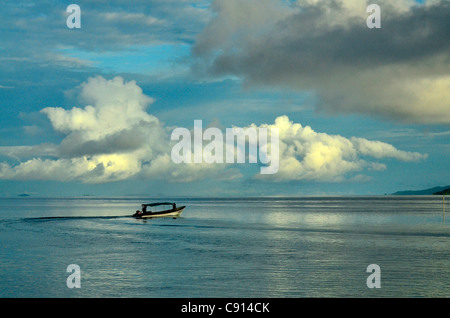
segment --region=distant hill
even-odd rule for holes
[[[415,190],[399,191],[392,194],[393,195],[425,195],[442,194],[441,192],[445,191],[446,193],[444,194],[450,194],[450,185],[442,187],[434,187],[429,189],[421,190]]]
[[[450,188],[449,188],[445,189],[445,190],[434,193],[432,194],[439,195],[450,195]]]
[[[31,195],[27,194],[20,194],[17,196],[22,197],[27,197]]]

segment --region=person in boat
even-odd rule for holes
[[[173,203],[173,210],[176,210],[176,203]]]

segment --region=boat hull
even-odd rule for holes
[[[170,217],[175,218],[179,217],[185,208],[185,206],[166,211],[156,212],[149,212],[141,214],[134,214],[133,216],[139,219],[157,218],[166,217]]]

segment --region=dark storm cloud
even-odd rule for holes
[[[237,12],[255,4],[250,1],[216,1],[217,15],[200,35],[193,51],[198,59],[196,69],[213,76],[230,75],[240,75],[247,84],[279,85],[304,90],[315,90],[320,98],[319,109],[334,112],[363,112],[408,121],[450,123],[448,94],[443,91],[450,82],[449,74],[450,68],[449,56],[450,42],[450,2],[443,1],[422,5],[413,5],[400,9],[392,7],[387,3],[381,3],[382,29],[369,29],[366,25],[367,12],[351,12],[339,1],[320,1],[282,8],[278,1],[264,1],[265,6],[253,9],[257,11],[272,11],[274,19],[264,22],[249,19],[247,23]],[[426,95],[433,91],[433,99]],[[420,95],[411,99],[412,94]]]
[[[331,66],[368,67],[393,63],[405,63],[448,52],[450,48],[450,2],[443,2],[438,5],[413,7],[409,12],[390,13],[383,11],[382,28],[375,30],[369,29],[365,22],[366,16],[350,17],[346,25],[334,25],[324,28],[322,23],[326,18],[326,7],[322,4],[307,7],[279,21],[268,31],[259,35],[262,39],[235,43],[240,47],[224,47],[227,43],[211,46],[205,44],[209,35],[208,26],[193,51],[200,57],[220,49],[220,53],[213,61],[212,70],[218,74],[225,73],[261,74],[262,71],[269,76],[277,73],[308,72]],[[336,3],[335,15],[345,14]],[[236,33],[228,36],[238,36]],[[230,23],[235,20],[230,18]]]

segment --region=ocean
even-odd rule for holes
[[[181,198],[173,199],[84,197],[80,198],[0,198],[0,297],[5,298],[116,298],[281,298],[336,297],[448,297],[450,290],[450,217],[446,223],[444,218],[442,196],[365,196],[337,197],[263,198]],[[140,220],[130,217],[144,202],[171,201],[187,206],[180,218],[171,218]],[[74,272],[66,270],[73,264],[78,265],[78,288],[69,288],[69,279]],[[368,265],[378,265],[379,272],[368,271]],[[379,281],[379,287],[369,288],[369,281]]]

